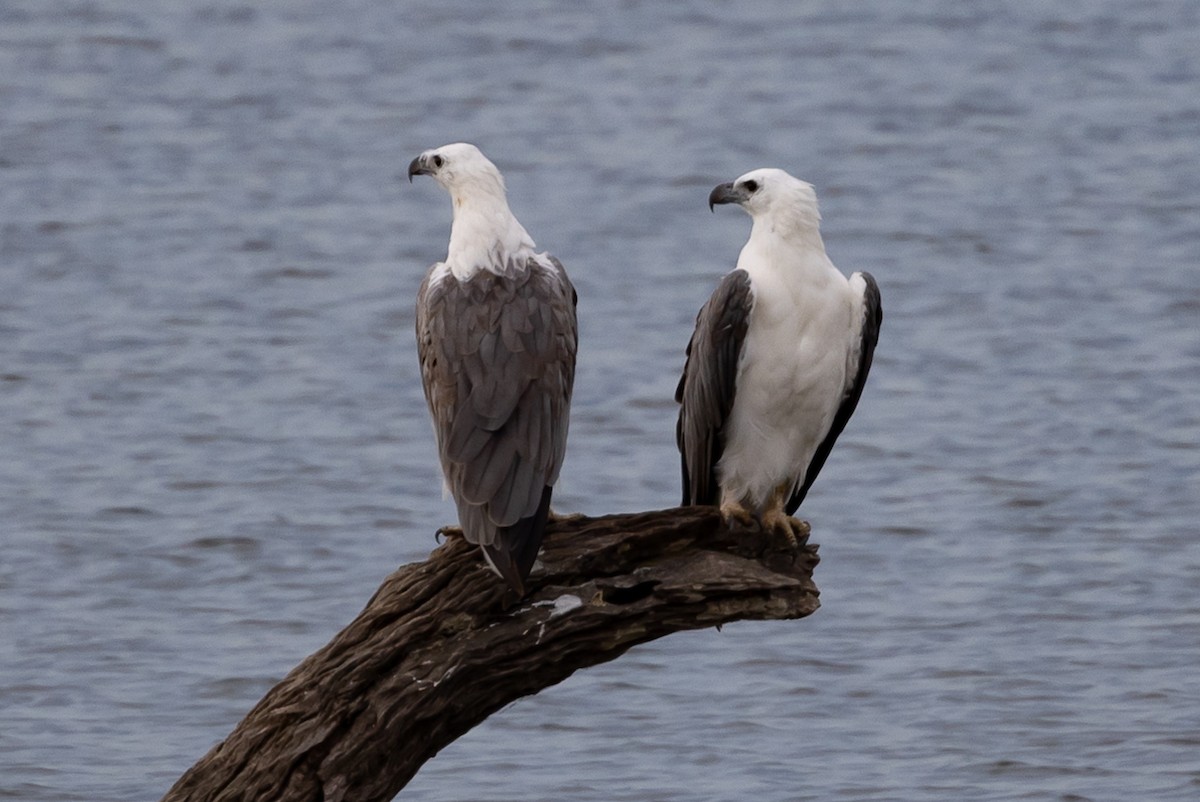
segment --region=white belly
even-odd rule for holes
[[[816,450],[829,431],[844,394],[847,367],[849,295],[843,279],[818,287],[791,288],[754,276],[755,302],[738,372],[735,400],[725,430],[724,452],[717,468],[723,500],[735,500],[759,513],[781,485],[786,499],[804,480],[804,474]]]

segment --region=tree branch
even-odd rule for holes
[[[631,647],[676,631],[716,626],[740,619],[789,619],[807,616],[820,606],[811,575],[817,561],[815,546],[789,544],[760,531],[730,531],[715,508],[689,507],[636,514],[556,519],[547,530],[539,568],[529,577],[530,594],[518,603],[462,537],[451,537],[424,562],[404,566],[388,577],[361,613],[326,646],[303,661],[250,711],[229,737],[193,766],[164,797],[164,802],[247,800],[388,802],[442,748],[509,702],[560,682],[576,670],[614,659]]]

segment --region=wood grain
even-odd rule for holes
[[[761,531],[729,530],[714,507],[692,507],[633,514],[555,519],[549,526],[541,557],[530,578],[528,595],[519,601],[483,563],[477,549],[453,534],[423,562],[403,566],[387,578],[359,615],[328,644],[298,665],[251,710],[234,731],[180,778],[163,801],[244,800],[388,802],[442,748],[511,701],[556,684],[579,669],[615,659],[631,647],[677,631],[717,626],[741,619],[797,619],[813,613],[820,605],[811,574],[818,561],[815,545],[782,543]]]

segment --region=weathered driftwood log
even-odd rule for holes
[[[760,531],[729,531],[714,508],[683,508],[636,514],[554,520],[548,531],[541,560],[530,579],[531,594],[518,603],[482,562],[477,549],[452,536],[424,562],[402,567],[387,578],[359,616],[323,648],[306,659],[264,697],[227,738],[189,770],[163,798],[172,802],[207,800],[343,800],[387,802],[439,750],[509,702],[558,683],[578,669],[615,659],[632,646],[676,631],[716,626],[740,619],[788,619],[804,617],[818,608],[818,592],[810,577],[817,562],[816,548],[801,542],[798,549]]]

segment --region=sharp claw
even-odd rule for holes
[[[783,538],[791,549],[795,550],[799,548],[800,538],[808,536],[808,524],[802,520],[787,515],[780,511],[764,514],[764,526],[777,536]]]
[[[793,532],[793,535],[797,540],[806,539],[810,533],[811,529],[807,521],[794,517],[789,516],[788,520]]]
[[[457,526],[447,525],[441,527],[435,531],[435,541],[440,543],[444,539],[463,536],[462,529]]]

